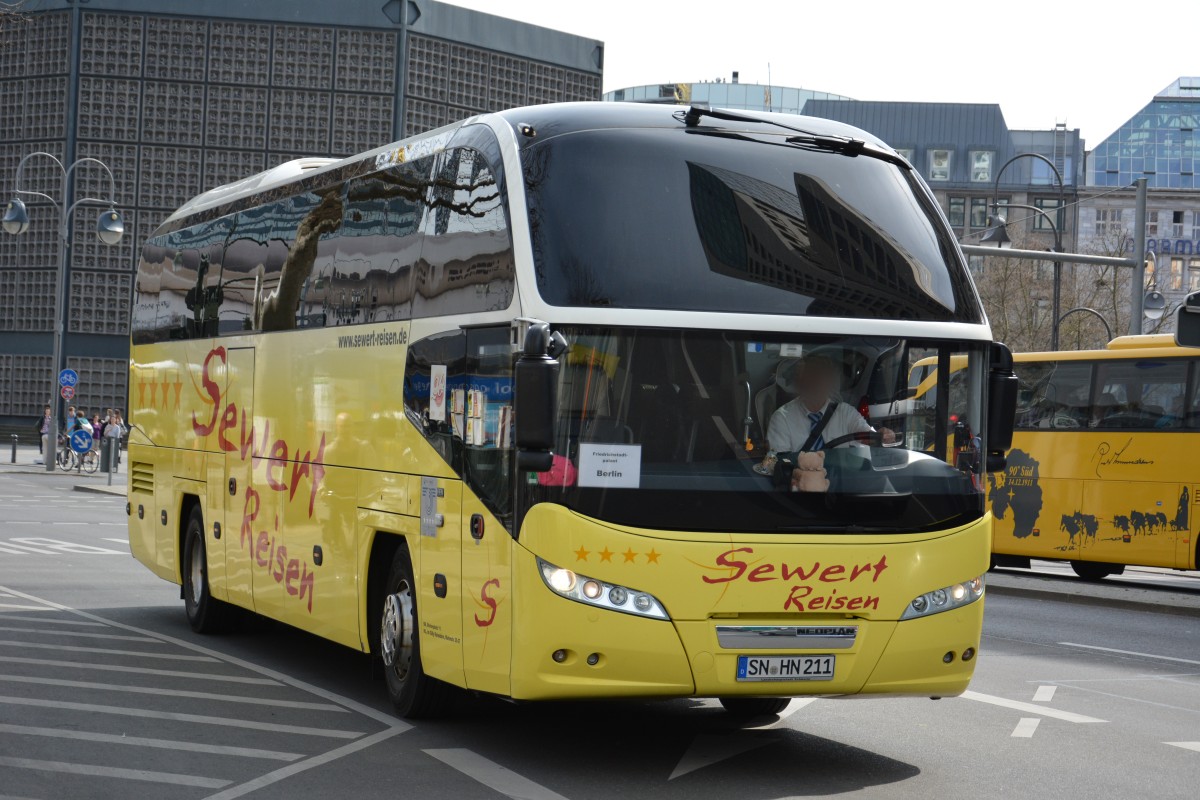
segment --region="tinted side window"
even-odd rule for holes
[[[424,317],[506,309],[511,303],[515,289],[515,267],[503,183],[480,151],[461,146],[446,152],[439,159],[425,227],[425,236],[416,275],[413,317]]]
[[[1187,362],[1182,360],[1142,359],[1104,362],[1098,363],[1097,394],[1089,423],[1092,427],[1105,428],[1169,429],[1183,427],[1186,414],[1184,405],[1187,377]]]
[[[1086,427],[1089,414],[1092,364],[1088,362],[1024,362],[1015,364],[1014,370],[1019,380],[1019,392],[1016,422],[1017,428],[1036,429],[1069,429]]]

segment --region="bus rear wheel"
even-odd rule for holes
[[[1115,574],[1120,574],[1123,570],[1123,565],[1119,565],[1085,561],[1071,560],[1071,567],[1078,577],[1087,581],[1098,581]]]
[[[420,654],[416,584],[408,552],[402,547],[395,552],[386,585],[380,616],[378,654],[382,661],[388,693],[397,714],[407,718],[425,718],[439,716],[446,710],[451,698],[451,686],[427,675],[423,671]]]
[[[196,633],[215,633],[224,629],[230,608],[227,604],[213,597],[207,575],[207,562],[204,532],[203,516],[199,506],[192,506],[185,529],[182,571],[182,579],[185,610],[190,625]]]
[[[726,711],[733,715],[751,717],[777,715],[787,708],[790,702],[790,698],[738,697],[720,697],[719,701]]]

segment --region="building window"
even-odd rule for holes
[[[987,226],[988,206],[988,202],[986,198],[972,197],[970,203],[970,223],[972,228],[982,228]]]
[[[1189,282],[1189,292],[1193,292],[1200,291],[1200,258],[1191,258],[1189,264],[1188,276]]]
[[[1158,211],[1148,211],[1146,214],[1146,229],[1145,234],[1147,237],[1156,238],[1158,235]]]
[[[1059,199],[1045,198],[1034,198],[1034,206],[1044,211],[1047,215],[1037,214],[1034,223],[1034,229],[1041,231],[1051,231],[1056,228],[1061,234],[1064,223],[1064,210]],[[1050,224],[1053,219],[1053,225]]]
[[[1183,276],[1184,258],[1172,258],[1170,262],[1170,277],[1169,286],[1171,291],[1181,291],[1183,288]]]
[[[912,163],[915,155],[915,150],[911,148],[897,148],[896,152],[901,156],[911,163]]]
[[[949,200],[949,207],[948,216],[950,225],[956,229],[962,228],[965,224],[965,198],[961,197],[951,197]]]
[[[947,149],[935,149],[930,151],[929,158],[929,179],[932,181],[950,181],[950,172],[952,151]]]
[[[1122,230],[1122,209],[1116,208],[1097,208],[1096,213],[1095,234],[1098,238],[1110,235],[1119,235]]]
[[[970,151],[971,171],[971,182],[991,182],[992,178],[992,170],[994,154],[992,151]]]
[[[1171,238],[1178,239],[1184,238],[1183,230],[1184,212],[1182,211],[1172,211],[1172,227]]]

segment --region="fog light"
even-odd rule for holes
[[[595,599],[599,598],[602,592],[602,587],[599,582],[592,580],[587,580],[582,587],[582,591],[585,596],[590,599]]]
[[[618,587],[612,587],[609,592],[609,601],[615,606],[624,606],[628,598],[628,592],[624,588]]]
[[[565,593],[570,591],[574,588],[576,581],[576,577],[574,573],[567,569],[556,569],[550,574],[549,581],[550,585],[557,591]]]
[[[600,658],[598,653],[593,653],[588,655],[586,660],[588,665],[595,666],[599,662]]]
[[[962,656],[962,661],[966,662],[972,660],[976,652],[974,648],[968,648],[963,651]]]
[[[552,655],[553,660],[558,663],[562,663],[566,660],[567,656],[567,652],[563,649],[559,649],[554,651]]]
[[[650,597],[644,594],[637,594],[634,599],[634,607],[640,611],[646,612],[652,607],[653,603]]]
[[[943,662],[947,664],[952,663],[955,657],[954,651],[948,651],[943,657]]]

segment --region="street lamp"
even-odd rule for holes
[[[58,390],[58,374],[62,367],[63,355],[63,296],[70,245],[70,218],[76,207],[83,204],[99,204],[107,207],[96,221],[96,236],[105,245],[115,245],[124,235],[124,221],[115,207],[115,181],[109,167],[98,159],[87,157],[81,158],[66,166],[56,157],[48,153],[39,151],[25,155],[17,165],[14,194],[39,197],[51,202],[60,213],[59,232],[59,261],[56,273],[55,290],[55,309],[53,323],[53,345],[51,411],[51,426],[47,449],[43,454],[46,471],[53,472],[57,450],[57,437],[60,425],[58,414],[59,401],[54,397]],[[61,171],[60,202],[45,193],[21,189],[21,177],[26,161],[36,156],[49,158]],[[87,163],[98,164],[107,175],[110,187],[108,199],[84,197],[66,206],[71,176],[77,166]],[[7,206],[0,225],[8,235],[22,235],[29,228],[29,218],[25,203],[18,197],[14,197]]]
[[[1161,319],[1165,312],[1167,303],[1165,298],[1157,289],[1156,282],[1157,278],[1156,259],[1154,252],[1147,252],[1146,256],[1149,263],[1149,270],[1152,277],[1149,285],[1142,301],[1142,312],[1146,318],[1155,321]]]
[[[1096,316],[1104,327],[1107,337],[1106,341],[1111,341],[1113,337],[1111,328],[1109,324],[1102,314],[1094,309],[1087,307],[1075,307],[1065,312],[1058,318],[1057,322],[1061,325],[1061,322],[1073,313],[1086,313]]]
[[[1059,313],[1061,298],[1061,262],[1055,262],[1052,306],[1053,322],[1051,334],[1051,351],[1057,351],[1059,346],[1059,324],[1061,320]],[[1054,237],[1054,252],[1063,252],[1061,232],[1053,219],[1044,210],[1034,206],[1013,203],[999,204],[992,203],[992,208],[998,211],[999,208],[1016,208],[1034,212],[1042,216],[1050,227]],[[1006,219],[998,213],[992,218],[996,225],[980,241],[995,241],[1000,246],[1009,239],[1006,232]]]

